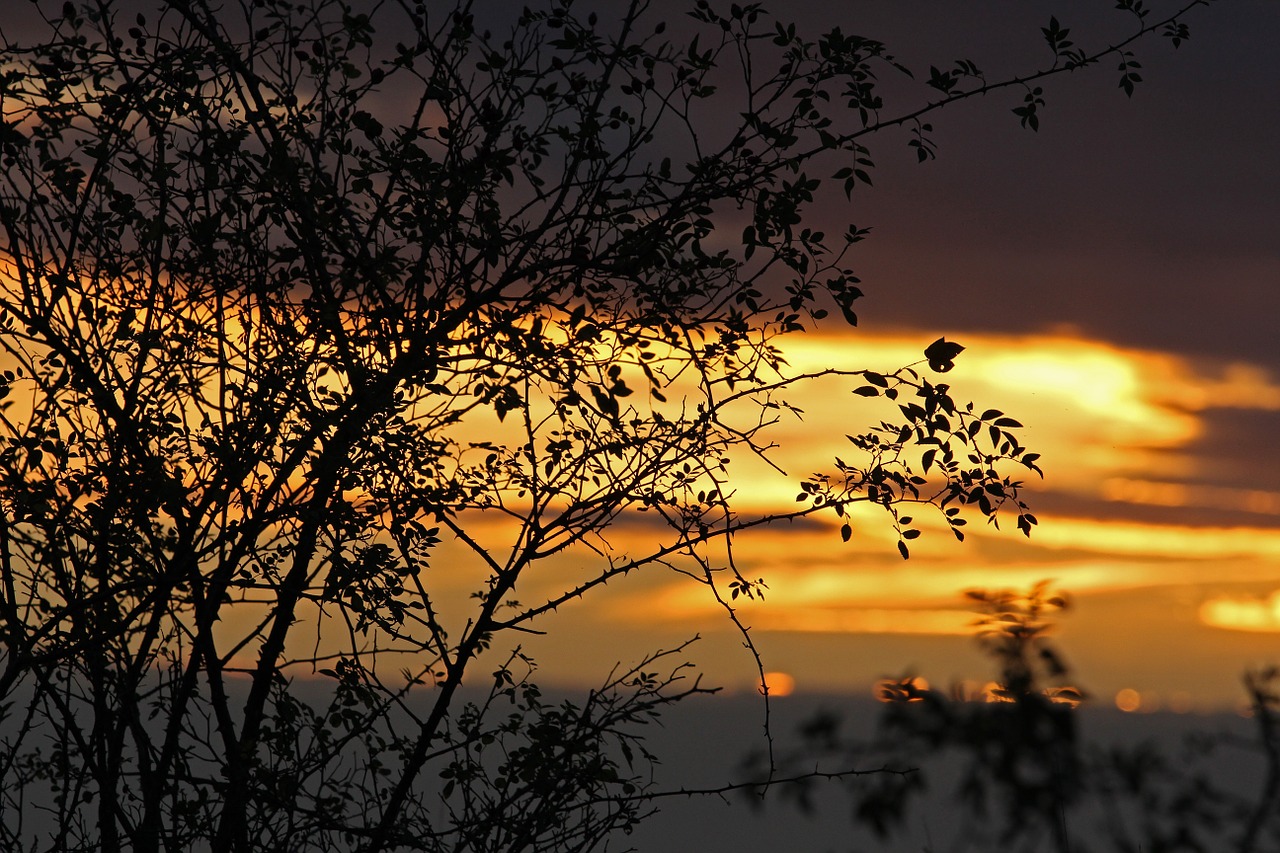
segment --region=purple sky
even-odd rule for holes
[[[876,228],[858,263],[867,283],[867,324],[943,325],[980,330],[1032,330],[1069,323],[1091,336],[1126,345],[1280,366],[1276,319],[1280,314],[1280,169],[1275,158],[1280,150],[1280,4],[1263,0],[1234,0],[1193,11],[1192,38],[1176,51],[1155,38],[1137,48],[1145,79],[1131,100],[1123,97],[1111,62],[1050,81],[1039,134],[1019,129],[1007,95],[960,107],[936,118],[939,159],[917,167],[905,151],[881,150],[878,190],[867,194],[865,221]],[[1127,24],[1111,3],[1006,2],[963,4],[865,2],[848,5],[851,25],[884,40],[909,64],[963,55],[990,69],[1016,64],[1008,57],[1044,58],[1038,30],[1054,9],[1065,27],[1102,9],[1102,23]],[[1092,29],[1079,25],[1072,31],[1081,45],[1093,43]]]

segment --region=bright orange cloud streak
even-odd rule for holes
[[[1249,598],[1217,597],[1204,602],[1200,607],[1198,615],[1202,623],[1211,627],[1237,631],[1276,633],[1280,633],[1280,591],[1276,591],[1264,600]]]
[[[1043,518],[1036,534],[1037,545],[1046,548],[1094,551],[1117,556],[1190,560],[1199,559],[1250,559],[1266,561],[1280,570],[1280,530],[1266,527],[1189,527],[1172,524],[1157,524],[1089,519]]]

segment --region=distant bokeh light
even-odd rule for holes
[[[764,693],[764,688],[767,684],[768,695],[772,697],[781,697],[790,695],[794,692],[796,684],[794,678],[788,673],[776,671],[764,673],[764,683],[758,686],[759,691]]]
[[[1142,707],[1142,699],[1141,695],[1138,691],[1131,688],[1124,688],[1117,692],[1115,698],[1116,707],[1125,712],[1136,712]]]

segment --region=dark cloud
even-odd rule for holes
[[[1201,414],[1206,428],[1200,438],[1185,449],[1198,459],[1202,469],[1193,481],[1239,488],[1280,492],[1280,446],[1275,439],[1280,433],[1280,412],[1230,409],[1214,409]]]
[[[1038,135],[1019,129],[1008,98],[993,94],[979,104],[963,104],[936,117],[939,159],[917,167],[906,151],[882,146],[876,188],[856,200],[851,219],[875,229],[854,262],[866,281],[865,322],[1026,331],[1068,322],[1115,343],[1255,361],[1279,367],[1274,318],[1280,314],[1280,244],[1273,229],[1280,216],[1280,67],[1270,60],[1280,39],[1280,4],[1254,1],[1196,10],[1192,40],[1175,52],[1157,38],[1138,49],[1146,79],[1130,101],[1120,92],[1110,63],[1047,83],[1047,103]],[[982,12],[934,14],[935,5],[865,3],[864,22],[917,55],[959,44],[975,60],[1004,67],[1038,41],[1038,31],[1026,22],[1050,11],[1055,3],[983,4]]]

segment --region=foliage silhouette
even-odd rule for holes
[[[852,325],[861,290],[847,259],[867,230],[853,225],[834,239],[802,224],[828,175],[850,195],[872,179],[871,137],[902,126],[921,161],[935,155],[927,117],[966,99],[1007,89],[1030,98],[1013,111],[1034,130],[1042,79],[1119,55],[1151,32],[1183,40],[1185,8],[1158,22],[1133,2],[1134,35],[1091,52],[1074,48],[1055,26],[1051,66],[990,82],[970,60],[932,74],[895,105],[881,92],[878,75],[910,75],[879,42],[833,30],[811,39],[755,6],[697,4],[678,39],[638,1],[604,20],[555,0],[510,13],[397,2],[370,14],[335,0],[265,0],[217,7],[207,0],[157,1],[138,11],[118,1],[36,3],[37,25],[0,36],[0,398],[0,570],[3,630],[0,844],[10,849],[466,849],[594,849],[643,815],[648,792],[634,726],[692,691],[679,667],[624,669],[580,705],[543,705],[524,654],[505,657],[543,616],[635,571],[674,570],[703,585],[734,620],[733,599],[765,588],[736,567],[733,534],[782,520],[833,515],[849,540],[848,507],[861,501],[884,509],[907,558],[914,512],[938,511],[959,539],[966,517],[1013,512],[1024,534],[1036,521],[1019,498],[1021,473],[1040,470],[1017,438],[1018,421],[953,400],[948,386],[915,369],[788,372],[778,342],[835,312]],[[856,454],[801,483],[796,506],[756,517],[736,511],[729,454],[769,455],[769,426],[793,412],[786,392],[816,375],[846,375],[858,395],[888,401],[886,419],[850,439]],[[516,598],[520,580],[556,559],[579,566],[560,590],[531,605]],[[614,546],[605,531],[644,514],[657,521],[646,545]],[[947,370],[960,347],[939,341],[924,361]],[[328,679],[328,700],[300,699],[310,676]],[[486,700],[467,699],[463,680],[494,683]]]

